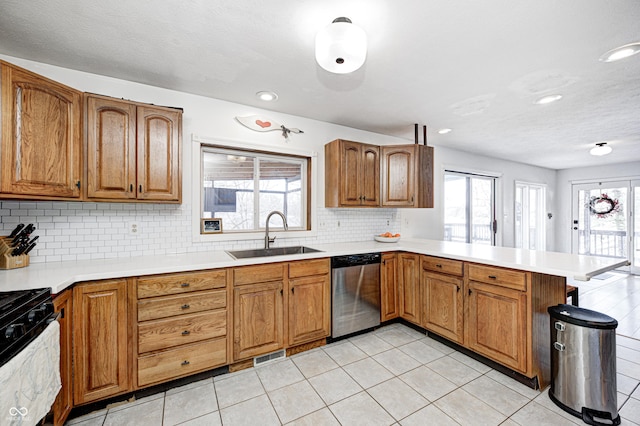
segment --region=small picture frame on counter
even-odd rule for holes
[[[222,218],[201,218],[201,234],[222,233]]]

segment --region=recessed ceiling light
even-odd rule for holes
[[[590,154],[596,156],[601,156],[606,155],[612,152],[612,147],[608,146],[606,142],[599,142],[601,143],[596,143],[596,146],[590,150]]]
[[[451,132],[453,130],[449,128],[444,128],[437,131],[439,132],[437,133],[442,134],[446,134]]]
[[[261,100],[267,102],[274,101],[278,99],[278,95],[274,92],[270,91],[260,91],[256,93],[256,97]]]
[[[598,59],[603,62],[612,62],[620,60],[629,57],[638,53],[640,53],[640,42],[635,42],[615,48],[607,52]]]
[[[560,100],[563,96],[559,94],[554,94],[556,95],[550,95],[542,97],[535,101],[535,104],[542,105],[551,103]]]

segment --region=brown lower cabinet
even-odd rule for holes
[[[398,288],[398,262],[396,253],[383,253],[382,258],[380,287],[381,309],[381,321],[384,322],[399,317]]]
[[[421,263],[421,284],[423,296],[423,324],[426,329],[434,332],[458,344],[462,344],[464,340],[464,299],[463,262],[426,256],[422,256]]]
[[[421,324],[421,310],[420,273],[420,255],[411,253],[402,252],[398,254],[398,284],[400,317],[406,320],[419,325]]]
[[[53,422],[54,426],[60,426],[64,424],[73,406],[72,369],[72,340],[73,332],[72,311],[73,299],[71,290],[67,290],[55,297],[53,303],[54,307],[54,311],[59,313],[58,321],[60,326],[60,372],[62,387],[56,399],[52,408],[53,414]]]
[[[73,385],[74,389],[74,405],[83,404],[126,392],[131,390],[131,375],[130,368],[132,353],[129,320],[128,292],[127,279],[117,279],[94,282],[89,282],[78,285],[73,289],[74,367]]]

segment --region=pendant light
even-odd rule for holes
[[[315,55],[317,63],[324,69],[332,73],[341,74],[350,73],[360,68],[365,62],[367,50],[367,39],[364,30],[354,25],[349,18],[344,17],[340,17],[333,20],[333,22],[319,31],[316,36],[315,47]]]
[[[590,150],[590,154],[596,156],[601,156],[606,155],[612,152],[612,148],[608,146],[606,142],[602,142],[600,143],[596,143],[596,147],[595,147]]]

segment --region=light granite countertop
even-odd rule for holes
[[[215,251],[126,258],[48,263],[36,263],[24,268],[5,271],[0,271],[0,291],[8,291],[47,287],[51,287],[53,293],[58,293],[76,282],[105,279],[220,268],[247,265],[300,260],[372,252],[404,251],[466,261],[572,278],[584,281],[594,276],[627,264],[626,260],[552,252],[533,251],[529,250],[420,239],[403,239],[395,243],[382,243],[373,241],[327,244],[313,244],[309,246],[322,252],[292,255],[265,257],[236,260],[224,251]]]

